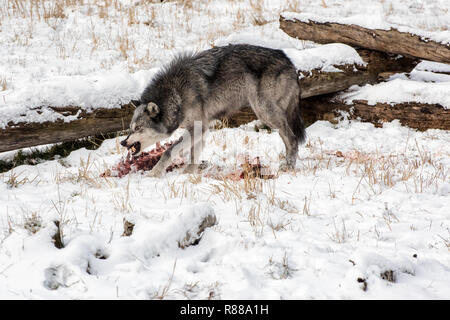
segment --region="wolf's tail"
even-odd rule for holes
[[[300,93],[299,95],[298,102],[296,107],[294,108],[293,109],[290,119],[291,128],[294,134],[297,138],[299,143],[303,143],[306,139],[306,134],[305,127],[303,119],[301,115],[301,102]]]

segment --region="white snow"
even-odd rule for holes
[[[332,67],[335,66],[348,64],[367,65],[361,58],[355,49],[344,44],[335,43],[333,44],[327,44],[315,48],[302,50],[301,51],[288,48],[283,50],[299,71],[309,71],[315,69],[320,69],[325,72],[335,72],[340,70]]]
[[[450,285],[449,225],[450,187],[449,174],[450,156],[450,132],[438,130],[419,132],[402,126],[396,121],[377,128],[368,123],[352,122],[342,119],[337,126],[320,120],[308,128],[308,141],[300,148],[296,174],[282,174],[276,179],[247,184],[203,177],[197,181],[191,176],[174,172],[159,180],[135,173],[123,178],[100,178],[99,174],[119,160],[115,139],[107,140],[95,152],[82,149],[72,152],[68,158],[45,162],[35,166],[21,166],[0,176],[0,273],[0,296],[4,298],[136,299],[163,298],[280,299],[435,299],[448,297]],[[232,168],[239,165],[243,155],[258,156],[275,170],[285,149],[277,133],[256,132],[248,125],[241,128],[212,131],[202,157],[217,166]],[[210,213],[217,215],[217,225],[207,229],[198,245],[180,249],[176,243]],[[62,221],[65,249],[56,249],[50,240],[55,231],[54,219]],[[131,237],[121,237],[124,218],[136,224]],[[41,227],[33,234],[27,224],[34,215],[40,218]],[[15,174],[28,179],[14,187],[10,181]],[[382,278],[386,271],[394,276],[395,283]]]
[[[319,46],[312,42],[299,40],[291,37],[279,29],[279,22],[270,22],[266,24],[258,27],[250,26],[234,32],[226,36],[220,37],[214,41],[214,46],[225,46],[229,44],[239,44],[244,43],[254,45],[267,47],[275,49],[293,49],[302,50],[306,48]]]
[[[450,65],[442,63],[435,62],[429,61],[421,61],[416,67],[415,69],[421,71],[425,71],[450,73]]]
[[[350,104],[355,100],[367,100],[370,105],[374,105],[379,102],[394,104],[405,102],[410,102],[414,101],[420,103],[435,104],[439,104],[448,110],[450,107],[450,81],[435,83],[427,83],[419,81],[414,81],[397,78],[390,81],[372,85],[368,84],[363,86],[353,86],[343,93],[338,94],[338,98],[343,100]]]

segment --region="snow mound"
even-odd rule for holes
[[[295,66],[297,70],[304,71],[310,71],[314,69],[320,69],[323,71],[333,72],[340,71],[339,69],[332,67],[334,66],[350,64],[363,65],[367,65],[361,58],[355,49],[347,45],[338,43],[330,44],[324,45],[314,48],[302,50],[301,51],[289,48],[283,50]]]
[[[350,89],[343,93],[338,95],[338,98],[349,104],[356,100],[367,100],[370,105],[374,105],[378,102],[384,103],[395,104],[407,102],[412,102],[432,104],[439,104],[448,110],[450,107],[450,82],[430,83],[421,82],[402,79],[397,78],[391,81],[381,83],[373,85],[368,84],[364,86],[352,86]]]

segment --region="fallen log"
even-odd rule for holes
[[[77,119],[67,122],[60,120],[42,123],[26,122],[14,124],[10,122],[5,129],[0,129],[0,152],[52,143],[70,141],[85,137],[120,131],[128,129],[131,118],[134,111],[134,105],[130,103],[119,108],[111,109],[98,108],[88,112],[77,107],[51,107],[54,111],[66,116],[72,116],[77,115]],[[298,72],[301,89],[301,97],[304,98],[341,91],[353,85],[359,85],[376,82],[380,73],[391,72],[409,72],[417,65],[417,60],[403,57],[399,58],[393,55],[361,48],[358,53],[366,65],[349,64],[343,65],[333,65],[341,72],[324,72],[320,69],[300,70]],[[256,118],[251,109],[247,108],[234,115],[227,120],[229,126],[237,126],[250,121]]]
[[[94,136],[128,129],[131,118],[135,107],[130,103],[119,108],[111,109],[106,109],[98,108],[91,112],[81,111],[77,118],[79,119],[68,122],[61,120],[41,123],[31,122],[14,124],[10,123],[5,129],[0,129],[0,152],[40,145],[61,142],[71,141],[89,136]],[[81,108],[73,107],[51,108],[59,113],[66,115],[74,115],[78,113]]]
[[[325,120],[333,122],[336,118],[341,116],[341,110],[349,113],[349,119],[359,119],[364,122],[371,122],[377,127],[381,127],[384,122],[389,122],[398,119],[402,125],[424,131],[431,128],[435,129],[450,130],[450,109],[445,109],[442,105],[411,102],[393,104],[383,103],[378,103],[370,106],[366,100],[354,100],[350,105],[337,99],[332,95],[325,96],[309,98],[305,102],[302,111],[305,122],[312,123],[318,120]]]
[[[343,72],[323,72],[320,70],[314,70],[306,72],[299,71],[300,84],[301,90],[301,97],[306,98],[341,91],[348,88],[353,85],[372,84],[378,82],[380,73],[399,73],[412,71],[419,61],[418,60],[404,57],[397,57],[396,55],[365,49],[356,50],[367,66],[353,65],[334,66]]]
[[[280,28],[286,33],[292,37],[304,40],[308,40],[320,43],[343,43],[348,45],[407,56],[439,62],[450,63],[450,44],[443,44],[429,39],[425,39],[417,35],[396,30],[392,28],[389,30],[373,29],[369,29],[356,25],[352,25],[329,22],[322,22],[314,21],[310,19],[302,21],[289,14],[280,15]]]
[[[430,129],[435,129],[450,130],[450,109],[445,109],[442,105],[410,102],[400,103],[391,105],[387,103],[378,103],[374,105],[370,105],[364,100],[356,100],[349,104],[335,99],[334,95],[323,95],[325,96],[307,98],[303,100],[301,106],[303,119],[307,126],[319,120],[324,120],[333,122],[340,117],[342,111],[347,112],[350,119],[358,119],[364,122],[371,122],[377,127],[381,127],[384,122],[389,122],[398,119],[402,125],[422,131]],[[248,123],[249,122],[257,119],[250,108],[245,108],[240,112]]]

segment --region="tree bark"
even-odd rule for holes
[[[304,22],[294,19],[286,19],[280,15],[280,28],[286,33],[292,37],[304,40],[308,40],[320,43],[343,43],[353,46],[391,53],[445,63],[450,63],[450,44],[444,44],[428,39],[424,39],[417,35],[401,32],[395,29],[386,30],[374,29],[368,29],[360,26],[335,23],[322,23],[314,21]]]
[[[54,122],[9,124],[5,129],[0,129],[0,152],[22,148],[46,144],[60,142],[72,141],[80,138],[120,131],[128,128],[134,109],[130,103],[119,108],[113,109],[105,109],[99,108],[89,113],[84,111],[80,114],[78,119],[70,122],[66,122],[59,120]],[[55,106],[54,110],[65,115],[74,115],[78,112],[79,108],[75,107],[70,107],[56,108]]]
[[[304,98],[341,91],[348,88],[353,85],[372,84],[378,82],[380,73],[394,73],[411,72],[419,61],[417,59],[402,57],[397,57],[397,55],[364,49],[357,49],[358,54],[360,55],[363,61],[367,63],[367,66],[351,65],[334,66],[343,72],[322,72],[319,70],[313,70],[309,72],[299,72],[301,92],[301,97]]]
[[[355,100],[351,104],[347,104],[342,101],[336,100],[331,94],[326,96],[307,98],[301,111],[306,123],[312,123],[318,120],[325,120],[333,122],[335,118],[341,116],[340,111],[348,111],[350,119],[359,119],[364,122],[371,122],[377,127],[381,127],[384,122],[389,122],[398,119],[402,125],[424,131],[431,128],[435,129],[450,130],[450,109],[445,109],[442,105],[436,104],[428,104],[412,102],[401,103],[393,105],[385,103],[378,103],[374,105],[369,105],[366,100]]]
[[[436,104],[426,104],[410,102],[392,105],[385,103],[378,103],[374,105],[370,105],[364,100],[356,100],[351,104],[347,104],[341,101],[335,101],[332,95],[326,95],[324,96],[307,98],[302,101],[302,114],[304,121],[307,126],[319,120],[324,120],[334,122],[341,116],[340,111],[344,111],[349,113],[349,119],[359,119],[364,122],[371,122],[377,127],[381,127],[384,122],[389,122],[398,119],[402,125],[422,131],[429,129],[435,129],[450,130],[450,109],[444,109],[442,105]],[[236,124],[242,124],[258,119],[250,109],[245,107],[240,113],[238,118],[233,118]]]

